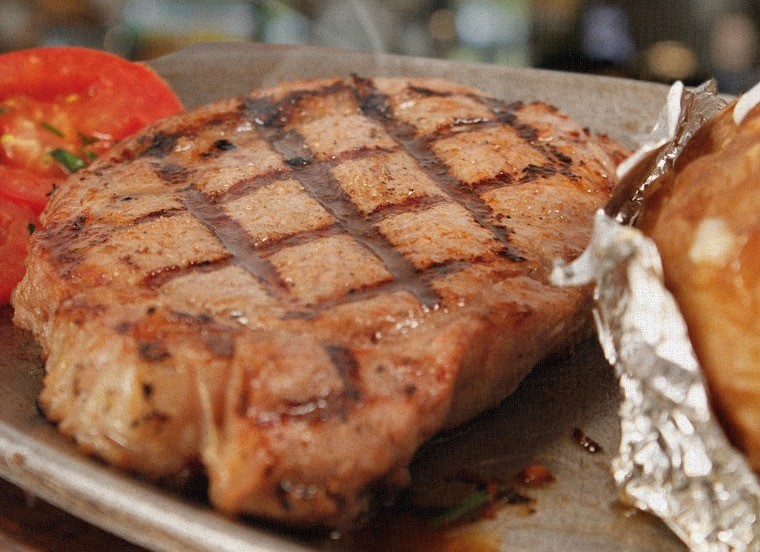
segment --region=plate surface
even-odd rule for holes
[[[447,543],[458,542],[457,550],[561,551],[579,548],[589,551],[679,551],[685,548],[658,520],[620,505],[608,467],[617,447],[619,432],[617,417],[618,389],[611,370],[605,363],[595,341],[580,346],[568,360],[540,365],[508,400],[461,429],[435,439],[419,452],[413,465],[414,491],[418,497],[432,496],[454,474],[465,471],[501,478],[513,476],[530,463],[546,467],[555,479],[549,484],[520,490],[532,503],[503,506],[493,518],[447,532]],[[68,511],[129,540],[155,550],[215,550],[298,551],[399,550],[405,538],[408,550],[441,550],[437,535],[406,530],[393,519],[357,535],[337,538],[290,533],[252,521],[231,520],[212,511],[205,503],[172,493],[82,455],[36,412],[35,403],[44,373],[38,350],[30,335],[12,326],[9,306],[0,310],[0,475]],[[195,46],[150,62],[153,67],[170,82],[188,108],[284,80],[352,74],[435,76],[470,84],[491,95],[510,100],[542,100],[556,105],[596,132],[606,133],[633,148],[635,135],[645,132],[658,115],[668,88],[659,85],[619,79],[325,49],[235,43]],[[577,428],[601,445],[602,451],[593,455],[572,436]]]

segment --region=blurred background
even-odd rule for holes
[[[491,63],[611,75],[669,83],[678,79],[693,85],[713,76],[724,93],[742,93],[760,79],[758,41],[760,34],[760,0],[284,0],[0,0],[0,52],[40,45],[82,45],[111,51],[133,60],[150,59],[199,41],[237,40],[297,44],[314,44],[418,56],[481,61]]]

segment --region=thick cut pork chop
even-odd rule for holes
[[[16,323],[35,332],[48,361],[40,403],[46,415],[85,450],[121,467],[157,478],[178,477],[199,465],[206,471],[212,505],[227,513],[248,513],[297,525],[341,525],[366,510],[376,489],[408,483],[408,466],[416,449],[436,432],[462,422],[507,397],[536,362],[570,345],[588,330],[588,290],[552,287],[546,280],[554,258],[572,260],[587,245],[593,213],[610,195],[618,149],[593,138],[569,118],[544,104],[508,104],[444,81],[353,78],[290,83],[212,105],[164,121],[125,142],[56,191],[32,240],[26,277],[13,296]]]

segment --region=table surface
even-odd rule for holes
[[[86,550],[90,552],[141,552],[145,550],[85,522],[59,509],[0,478],[0,550],[11,552],[45,552],[79,550]]]

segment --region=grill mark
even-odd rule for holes
[[[265,139],[269,142],[273,149],[282,156],[286,165],[296,168],[308,165],[313,159],[313,154],[308,147],[299,134],[293,130],[288,130],[283,133],[279,132],[271,133],[266,133]]]
[[[399,203],[391,204],[382,204],[375,208],[372,212],[367,215],[368,220],[375,224],[393,215],[404,213],[412,213],[424,211],[430,208],[446,203],[446,197],[442,195],[433,195],[431,196],[424,196],[408,197]]]
[[[407,88],[408,90],[416,93],[422,96],[431,97],[431,96],[442,97],[448,97],[453,94],[449,91],[436,91],[425,87],[413,85],[409,85]]]
[[[556,166],[550,164],[541,166],[530,164],[524,169],[519,182],[524,183],[530,182],[542,178],[547,178],[557,174],[559,171]]]
[[[399,282],[391,280],[387,282],[382,282],[359,289],[352,290],[345,296],[333,299],[322,300],[314,309],[314,313],[322,312],[341,305],[373,299],[382,293],[390,295],[399,292],[408,292],[408,289]],[[470,258],[447,261],[439,264],[435,263],[428,266],[420,273],[420,278],[429,284],[441,277],[463,271],[478,263],[486,263],[492,259],[482,256],[477,256]],[[506,274],[510,272],[508,268],[506,273],[503,269],[499,269]],[[310,312],[310,318],[317,315]],[[294,317],[287,315],[283,318]],[[505,231],[511,233],[510,229]]]
[[[135,151],[135,157],[150,157],[163,158],[170,154],[174,149],[177,143],[180,138],[194,136],[200,127],[225,125],[235,118],[235,112],[211,112],[192,119],[190,123],[181,123],[174,126],[174,130],[171,132],[160,130],[150,137],[140,137],[139,144],[146,147],[141,151]],[[133,156],[128,152],[124,152],[131,158]]]
[[[551,144],[546,144],[545,147],[557,161],[565,167],[569,167],[573,161],[571,157],[564,153],[560,150],[555,145]]]
[[[570,170],[573,163],[573,158],[558,149],[554,144],[538,141],[538,129],[526,123],[518,123],[517,112],[526,105],[520,101],[509,104],[501,100],[475,94],[468,94],[468,96],[488,108],[502,121],[513,127],[520,137],[534,149],[542,154],[548,162],[554,164],[559,163],[562,167],[556,171],[569,178],[576,179],[580,177]],[[571,133],[571,141],[579,141],[577,133],[574,137]],[[559,110],[550,105],[546,106],[555,113]]]
[[[341,164],[341,162],[345,161],[368,158],[383,154],[391,154],[399,151],[400,147],[390,147],[374,146],[372,147],[364,146],[359,148],[342,152],[336,157],[328,161],[332,167]]]
[[[516,101],[508,103],[506,101],[491,97],[468,92],[466,96],[487,108],[495,114],[498,120],[511,126],[515,126],[517,119],[517,112],[525,106],[524,102],[520,101]]]
[[[138,155],[138,157],[153,157],[162,158],[168,155],[174,148],[178,139],[179,139],[182,133],[168,133],[163,131],[159,131],[151,137],[151,141],[147,148]]]
[[[264,126],[282,126],[282,121],[280,120],[281,106],[277,103],[272,102],[269,98],[264,97],[260,98],[245,98],[242,100],[241,107],[242,112],[257,125]]]
[[[525,123],[520,123],[518,124],[514,124],[513,127],[516,131],[518,135],[523,141],[527,142],[535,148],[533,149],[537,149],[546,155],[546,151],[542,147],[538,147],[535,143],[538,138],[538,129],[532,126]]]
[[[287,292],[287,287],[271,264],[257,255],[247,234],[222,208],[192,184],[183,190],[182,202],[186,210],[212,231],[239,265],[261,282],[270,293],[282,295]],[[208,260],[188,265],[187,267],[171,266],[163,267],[149,273],[143,281],[144,285],[152,289],[159,287],[170,280],[191,271],[197,266],[206,266],[215,262],[228,261],[228,256],[221,259]],[[156,162],[153,167],[159,177],[173,184],[184,183],[192,172],[180,165],[172,163],[160,164]],[[175,213],[185,212],[185,209],[169,209],[151,213],[132,222],[132,224],[160,217],[167,213]]]
[[[430,265],[426,270],[431,274],[431,278],[444,276],[462,271],[470,267],[472,267],[474,262],[481,262],[485,260],[483,257],[476,257],[471,259],[463,259],[450,262]]]
[[[275,103],[265,98],[244,100],[242,107],[251,116],[258,127],[271,127],[282,129],[291,116],[289,109],[305,96],[349,90],[361,99],[355,88],[340,83],[317,90],[298,91]],[[498,122],[484,118],[458,119],[450,125],[437,130],[432,137],[439,138],[441,134],[469,131],[505,123],[517,126],[518,133],[527,140],[535,136],[535,129],[527,125],[516,125],[516,115],[514,111],[521,108],[523,104],[519,102],[509,104],[492,98],[471,94],[475,99],[488,106],[496,116]],[[295,169],[305,167],[313,162],[313,154],[303,147],[303,139],[291,131],[280,131],[275,149],[282,155],[288,165]],[[278,169],[270,173],[237,183],[218,199],[225,203],[243,196],[260,187],[283,178],[288,173]],[[397,138],[400,148],[363,148],[343,153],[338,157],[321,163],[322,172],[346,159],[356,159],[403,149],[412,154],[407,144]],[[258,248],[259,253],[268,253],[279,247],[306,242],[339,231],[336,226],[327,231],[323,229],[299,233]],[[360,106],[366,116],[369,112],[382,115],[380,122],[391,121],[399,127],[404,126],[392,117],[387,100],[382,94],[376,94],[372,97],[365,97]],[[379,207],[370,216],[373,222],[396,212],[425,208],[424,202],[432,200],[428,198],[422,201]],[[382,283],[353,292],[347,299],[351,301],[364,297],[369,297],[384,291],[406,289],[395,281]],[[184,273],[200,269],[193,266],[178,270],[170,266],[163,274],[153,275],[150,279],[153,285],[159,285]],[[168,165],[161,171],[167,181],[176,181],[189,176],[181,167]],[[489,188],[501,186],[509,182],[498,177],[482,184]],[[417,87],[412,91],[424,95],[451,95]],[[517,260],[511,247],[501,254],[513,260]],[[457,263],[449,263],[443,267],[446,273],[456,270]],[[154,138],[154,143],[166,142],[166,137]],[[234,145],[221,144],[220,150],[231,149]],[[470,190],[460,188],[460,192],[472,197]],[[409,130],[407,138],[412,138],[414,131],[409,124]],[[423,146],[431,153],[428,140]],[[348,195],[343,199],[353,206]],[[442,267],[430,267],[440,273]],[[561,162],[567,161],[559,156],[554,155]],[[549,153],[542,149],[542,153],[548,157]],[[509,231],[504,229],[504,235],[508,237]],[[365,242],[354,235],[361,244]],[[388,247],[394,251],[392,244],[388,243]],[[226,264],[228,258],[219,260]],[[433,200],[431,204],[436,203],[441,200]]]
[[[198,156],[202,159],[210,159],[218,156],[224,152],[236,149],[238,146],[229,140],[225,139],[218,139],[213,142],[208,150],[198,153]]]
[[[226,257],[212,260],[207,260],[183,266],[173,265],[160,268],[152,271],[143,279],[142,284],[150,289],[156,289],[161,287],[170,281],[183,276],[198,272],[203,273],[211,272],[225,267],[230,264],[231,255]]]
[[[258,254],[262,257],[266,257],[284,248],[300,245],[319,239],[326,237],[338,235],[346,233],[338,224],[331,224],[318,229],[302,231],[276,239],[269,239],[264,242],[261,242],[255,245]]]
[[[331,214],[347,233],[381,260],[394,279],[403,283],[425,307],[432,307],[438,304],[439,298],[429,285],[419,278],[418,271],[364,215],[353,203],[348,195],[335,180],[330,172],[330,164],[312,162],[314,156],[299,134],[291,130],[284,131],[274,126],[268,126],[256,123],[260,136],[293,168],[292,176],[303,186],[310,196]],[[259,105],[266,112],[282,113],[281,109],[272,108],[268,110]],[[288,116],[279,114],[278,121]]]
[[[375,298],[383,294],[392,294],[398,292],[410,292],[409,288],[405,283],[393,280],[388,280],[365,286],[361,288],[349,290],[347,294],[341,297],[331,298],[321,300],[319,304],[314,306],[315,313],[327,311],[335,307],[347,304],[358,302]],[[432,279],[431,275],[438,271],[427,270],[420,273],[419,278],[429,286]],[[456,260],[446,265],[457,266],[450,272],[455,272],[464,267],[464,263],[460,265]],[[431,307],[424,306],[424,310],[436,310],[439,306],[440,301]]]
[[[142,223],[147,222],[160,218],[176,216],[177,215],[185,212],[185,210],[180,208],[166,208],[151,212],[140,216],[130,221],[129,225],[137,225]]]
[[[569,166],[563,165],[558,167],[556,163],[545,165],[529,165],[523,169],[523,174],[520,178],[519,182],[523,184],[527,182],[531,182],[540,178],[548,178],[555,175],[560,174],[572,180],[577,180],[581,178],[571,170]]]
[[[219,202],[228,203],[244,197],[253,192],[272,183],[286,179],[290,176],[290,169],[286,169],[276,168],[266,173],[250,178],[239,181],[234,184],[227,190],[217,196]],[[324,164],[330,167],[336,166],[347,160],[363,159],[372,157],[378,155],[394,153],[400,148],[364,147],[344,152],[336,157],[328,160],[320,161]]]
[[[508,231],[488,220],[493,211],[482,199],[467,186],[463,184],[449,172],[448,168],[430,147],[429,139],[425,137],[417,137],[415,127],[394,117],[386,95],[379,93],[371,80],[354,77],[355,91],[360,107],[365,115],[380,123],[386,131],[407,153],[413,157],[424,172],[453,200],[469,211],[476,221],[485,228],[501,243],[504,250],[504,256],[515,262],[525,261],[525,257],[510,243]]]
[[[493,177],[484,179],[473,183],[472,187],[477,190],[479,194],[483,194],[484,192],[507,187],[514,184],[513,176],[505,172],[501,172]]]
[[[267,291],[282,298],[287,296],[287,287],[273,266],[267,261],[258,255],[248,235],[236,221],[229,217],[221,206],[214,202],[195,186],[191,185],[185,189],[182,200],[187,210],[199,220],[205,226],[210,229],[234,258],[234,263],[250,273],[255,278],[262,283]]]
[[[86,257],[86,251],[94,245],[105,242],[111,234],[98,229],[93,231],[91,226],[87,226],[88,218],[87,214],[82,214],[73,219],[52,222],[44,228],[36,230],[47,245],[51,251],[51,259],[59,268],[61,276],[65,279],[70,279]]]
[[[279,169],[275,169],[267,173],[239,181],[234,184],[225,192],[217,196],[217,201],[224,203],[228,203],[246,196],[251,193],[263,187],[288,177],[288,173]]]
[[[245,115],[257,125],[269,127],[283,128],[289,121],[298,102],[309,96],[322,96],[350,90],[343,81],[338,81],[333,84],[312,90],[295,90],[277,102],[273,102],[269,97],[247,97],[242,99],[241,109]]]

